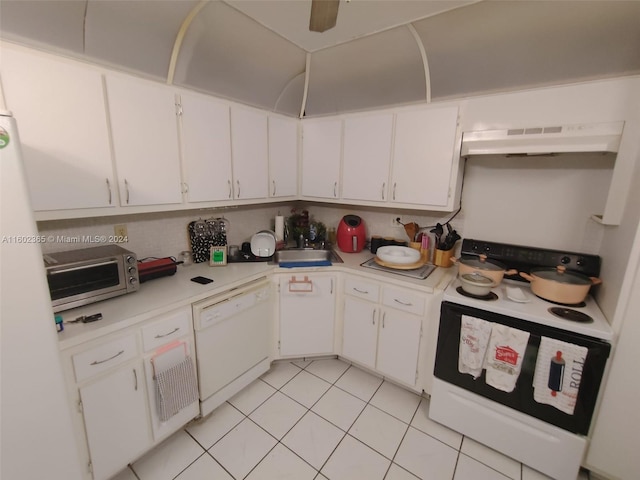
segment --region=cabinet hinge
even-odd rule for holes
[[[418,381],[418,377],[419,373],[418,374],[418,369],[416,369],[414,384],[415,385],[416,385]]]
[[[176,111],[176,115],[178,116],[182,116],[183,112],[183,108],[181,104],[182,103],[176,102],[175,105]]]
[[[279,339],[278,341],[278,351],[280,351],[281,346],[281,342]]]

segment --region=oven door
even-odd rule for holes
[[[77,265],[47,268],[47,278],[54,311],[70,308],[90,303],[95,301],[112,297],[127,291],[123,262],[121,257],[114,257],[95,262],[89,262]]]
[[[606,363],[611,348],[609,343],[600,340],[542,325],[449,302],[442,302],[434,373],[436,378],[487,399],[573,433],[587,435]],[[487,384],[485,380],[486,369],[476,380],[472,375],[458,372],[458,356],[460,340],[462,314],[495,323],[501,324],[530,333],[522,364],[522,368],[514,390],[508,393],[497,389]],[[550,405],[539,403],[534,400],[534,374],[540,341],[542,336],[585,347],[588,351],[581,378],[575,408],[572,414],[568,414]]]

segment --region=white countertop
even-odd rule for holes
[[[373,257],[369,250],[358,253],[338,253],[345,263],[336,263],[329,267],[293,268],[280,268],[265,262],[232,263],[225,266],[210,267],[206,262],[187,266],[179,265],[175,275],[151,280],[142,284],[139,291],[59,313],[65,321],[72,320],[82,315],[102,314],[103,319],[90,323],[64,324],[64,330],[58,333],[59,347],[62,350],[73,347],[134,325],[177,308],[183,307],[212,296],[225,293],[231,289],[273,274],[296,274],[304,272],[344,272],[357,274],[398,286],[410,287],[428,293],[445,289],[457,271],[455,267],[450,269],[436,268],[427,279],[419,280],[363,267],[360,264]],[[190,281],[194,276],[202,276],[214,279],[212,283],[203,285]]]

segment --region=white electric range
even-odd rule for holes
[[[558,305],[533,295],[528,283],[516,280],[522,278],[518,275],[507,278],[486,297],[469,296],[461,288],[457,278],[445,291],[441,308],[434,376],[429,415],[432,419],[509,456],[555,479],[575,480],[587,445],[589,432],[614,333],[593,298],[589,296],[580,305]],[[571,271],[593,277],[599,276],[600,260],[599,256],[464,239],[462,247],[462,258],[484,254],[494,263],[500,263],[507,269],[530,272],[532,268],[565,266]],[[562,318],[552,313],[554,309],[570,318]]]

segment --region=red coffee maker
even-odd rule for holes
[[[339,223],[336,234],[336,238],[338,247],[342,252],[351,253],[356,253],[361,251],[364,249],[366,238],[366,230],[364,222],[359,216],[353,215],[345,215]]]

